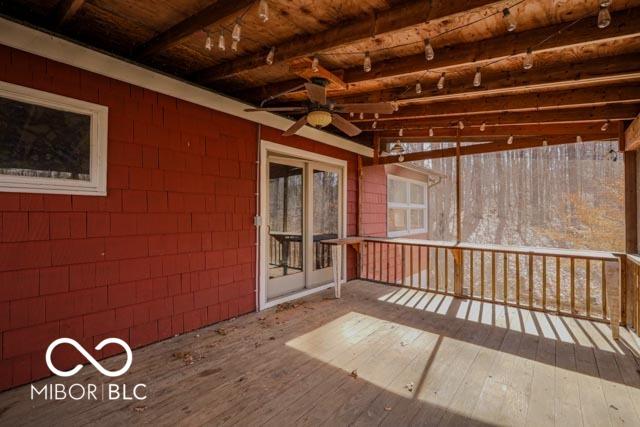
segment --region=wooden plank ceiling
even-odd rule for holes
[[[143,2],[132,0],[7,0],[1,3],[2,14],[40,26],[254,104],[297,86],[316,75],[329,78],[328,98],[343,103],[392,101],[398,108],[393,115],[344,116],[365,131],[354,139],[363,144],[385,147],[385,143],[399,141],[412,143],[460,140],[475,143],[462,148],[462,154],[540,146],[575,142],[615,138],[640,113],[640,0],[612,0],[609,5],[611,24],[598,29],[597,18],[603,0],[440,0],[424,1],[380,0],[267,0],[270,18],[265,22],[259,15],[259,0],[160,0]],[[269,102],[273,106],[306,105],[306,92],[294,91]],[[231,49],[232,29],[237,21],[243,30],[236,50]],[[514,31],[507,31],[502,9],[508,8],[517,25]],[[445,149],[437,153],[411,154],[410,159],[432,158],[452,154]],[[533,67],[524,70],[523,63],[528,48],[533,50]],[[434,50],[433,60],[426,60],[424,48],[427,37]],[[364,52],[369,52],[373,68],[367,72],[363,69]],[[225,35],[225,51],[217,49],[220,32]],[[472,83],[479,67],[482,74],[479,87]],[[317,72],[310,69],[314,56],[319,60]],[[267,65],[267,53],[275,47],[272,63]],[[211,37],[212,49],[206,49],[207,34]],[[445,85],[437,87],[443,75]]]

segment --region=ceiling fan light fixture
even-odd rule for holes
[[[316,110],[308,113],[307,118],[307,123],[314,127],[319,128],[325,127],[332,122],[332,118],[331,113],[321,110]]]

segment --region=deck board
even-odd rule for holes
[[[282,312],[275,309],[244,316],[135,350],[132,369],[116,382],[130,384],[147,383],[150,396],[143,402],[127,401],[95,402],[30,400],[28,385],[0,393],[0,425],[8,425],[81,424],[236,425],[461,425],[601,425],[640,425],[640,366],[633,354],[640,354],[637,341],[623,330],[621,341],[612,341],[608,325],[475,302],[355,280],[344,286],[342,300],[330,298],[331,291],[306,298],[304,303]],[[46,379],[38,385],[54,382],[75,383],[106,382],[90,365],[72,379]],[[113,369],[122,365],[122,355],[103,361],[103,366]],[[194,357],[191,365],[178,356],[187,351]]]

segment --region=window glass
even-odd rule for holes
[[[392,208],[388,210],[388,228],[389,232],[393,232],[402,231],[407,229],[406,216],[406,209]]]
[[[424,187],[421,185],[413,183],[410,184],[411,199],[411,203],[414,204],[424,204]]]
[[[424,227],[424,209],[411,209],[410,212],[410,223],[411,229],[423,229]]]
[[[406,203],[407,201],[406,186],[407,182],[392,179],[388,181],[388,201],[392,203]]]
[[[392,237],[422,233],[426,232],[427,225],[426,184],[420,183],[393,177],[389,177],[388,181],[387,226],[387,233]]]

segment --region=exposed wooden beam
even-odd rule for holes
[[[149,56],[168,48],[194,33],[203,29],[229,16],[236,14],[245,8],[251,5],[256,0],[236,0],[232,1],[215,1],[210,5],[201,11],[180,22],[146,42],[136,49],[135,55],[139,57]]]
[[[471,116],[425,118],[402,120],[379,121],[375,130],[370,126],[364,126],[360,122],[359,127],[364,131],[373,131],[395,129],[405,129],[426,128],[434,126],[448,126],[455,127],[460,119],[466,125],[480,126],[483,122],[493,124],[536,124],[550,122],[564,123],[593,122],[628,120],[635,118],[640,110],[640,103],[630,105],[617,105],[602,107],[596,107],[554,110],[548,110],[529,112],[514,112],[479,114]]]
[[[544,139],[539,137],[528,137],[524,138],[515,138],[511,145],[506,141],[493,142],[484,144],[477,144],[462,146],[460,149],[460,156],[469,155],[498,152],[531,148],[542,147]],[[440,158],[452,157],[456,155],[456,147],[443,149],[431,150],[423,152],[408,153],[404,154],[404,162],[424,160]],[[563,136],[555,136],[547,139],[547,146],[551,146],[576,143],[575,137]],[[385,157],[381,157],[379,163],[386,164],[399,163],[398,156],[389,156]],[[583,138],[583,142],[596,141],[602,140],[599,135],[586,135]]]
[[[565,135],[602,134],[603,137],[617,137],[618,131],[615,123],[610,123],[606,131],[600,131],[604,122],[590,122],[567,124],[569,123],[540,123],[532,125],[513,124],[507,125],[497,125],[487,124],[484,131],[480,131],[479,125],[466,125],[464,129],[460,131],[461,138],[489,138],[493,136],[507,136],[512,135],[516,136],[555,135]],[[402,141],[407,142],[416,141],[414,142],[424,141],[431,138],[428,133],[428,128],[422,129],[404,129]],[[434,138],[443,138],[451,140],[451,138],[456,136],[458,130],[454,127],[433,127]],[[381,138],[390,139],[398,139],[398,130],[377,131]]]
[[[439,19],[472,9],[493,4],[499,5],[503,3],[492,0],[452,0],[442,1],[417,1],[404,3],[385,11],[362,18],[351,19],[332,25],[328,30],[306,36],[297,36],[276,46],[275,63],[289,60],[297,57],[308,56],[330,49],[355,43],[385,34],[405,30],[424,25],[429,21]],[[207,68],[196,73],[193,77],[199,81],[208,82],[217,80],[252,69],[265,66],[264,61],[253,53],[222,64]]]
[[[625,151],[639,150],[640,146],[640,117],[636,117],[631,123],[624,131]]]
[[[401,106],[398,112],[391,115],[380,116],[379,121],[407,119],[426,117],[446,117],[451,116],[458,117],[462,116],[512,111],[519,112],[608,105],[613,104],[640,103],[640,82],[623,86],[610,86],[594,88],[583,88],[549,92],[488,97],[475,99]],[[351,120],[355,122],[372,121],[373,117],[367,117],[363,120]]]
[[[86,0],[61,0],[56,6],[53,15],[53,26],[56,28],[63,26],[67,22],[77,13],[84,4]]]
[[[563,24],[549,26],[474,42],[443,47],[436,46],[436,55],[432,61],[426,62],[423,53],[375,62],[373,70],[367,73],[359,66],[344,70],[344,80],[347,84],[358,83],[374,79],[381,79],[424,72],[426,67],[435,72],[442,72],[452,68],[493,61],[508,57],[516,52],[524,54],[528,47],[535,45],[567,25]],[[618,40],[640,36],[640,7],[612,13],[612,24],[603,30],[597,28],[595,19],[582,19],[577,21],[563,32],[561,36],[552,38],[536,49],[536,54],[589,44]],[[281,93],[285,88],[295,87],[299,82],[295,79],[262,87],[261,91],[265,94],[265,98],[274,93]]]
[[[640,64],[637,53],[597,58],[589,61],[555,65],[551,67],[538,67],[533,70],[497,71],[487,69],[482,71],[482,86],[475,88],[472,84],[474,69],[465,74],[449,80],[444,89],[439,91],[436,87],[438,75],[422,82],[423,92],[418,95],[412,90],[407,90],[405,86],[350,95],[328,93],[336,100],[342,102],[374,102],[399,100],[401,104],[439,101],[478,97],[544,89],[552,89],[556,90],[605,84],[622,84],[626,82],[640,80]]]

